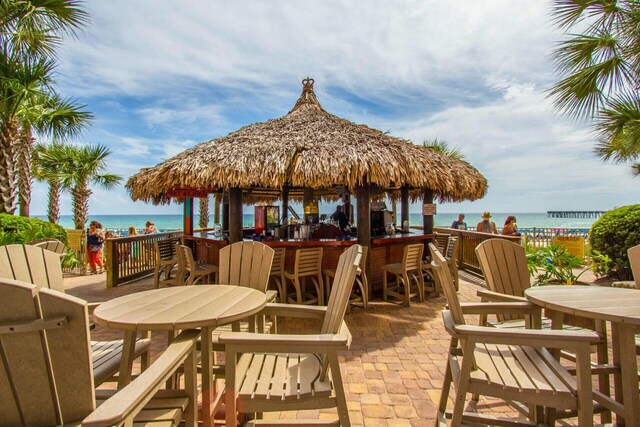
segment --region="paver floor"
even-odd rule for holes
[[[389,302],[373,301],[369,309],[354,308],[345,317],[353,337],[352,347],[341,356],[346,394],[351,421],[353,426],[434,426],[437,403],[439,399],[449,338],[442,325],[441,312],[445,305],[445,297],[439,296],[422,303],[413,303],[408,307]],[[93,302],[109,300],[118,296],[153,288],[152,278],[148,278],[111,289],[106,289],[105,274],[89,276],[64,278],[68,293]],[[335,410],[323,410],[268,414],[264,418],[288,419],[297,417],[314,418],[335,418]],[[509,416],[514,414],[509,408],[491,401],[481,400],[477,410]],[[460,284],[460,301],[477,301],[476,292],[479,286],[463,279]],[[166,347],[166,334],[153,334],[152,359]],[[92,333],[93,339],[113,339],[122,334],[99,326]],[[309,326],[303,322],[279,322],[279,327],[290,332],[295,332]]]

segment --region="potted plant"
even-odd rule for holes
[[[584,269],[578,274],[574,274],[574,269],[583,267],[583,260],[569,253],[563,245],[553,245],[538,249],[531,253],[527,254],[527,261],[530,276],[535,277],[534,285],[560,284],[564,285],[585,284],[578,281],[579,277],[588,269]]]

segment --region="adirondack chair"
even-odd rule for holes
[[[504,239],[489,239],[478,245],[475,250],[489,290],[478,290],[478,295],[485,301],[503,301],[526,302],[523,291],[531,286],[527,265],[525,249],[518,244]],[[594,372],[598,372],[600,389],[609,390],[609,377],[606,371],[608,357],[606,323],[600,321],[596,322],[592,321],[589,328],[567,324],[563,325],[563,329],[569,331],[584,331],[597,333],[598,339],[592,342],[596,347],[598,365],[593,368]],[[491,326],[512,329],[524,329],[528,327],[522,316],[502,314],[497,314],[498,321]],[[543,329],[552,329],[552,321],[547,317],[541,317],[539,326]],[[575,355],[563,350],[560,355],[570,360],[575,360]],[[480,324],[486,324],[486,318],[481,315]],[[604,372],[600,372],[599,366],[603,366]],[[608,415],[604,415],[604,421],[608,421]]]
[[[172,271],[178,264],[178,256],[176,252],[176,245],[180,242],[180,238],[168,238],[170,239],[156,240],[153,241],[155,258],[154,279],[154,284],[156,288],[159,288],[160,284],[173,285],[177,285],[178,281],[177,274],[174,276],[171,275]],[[164,272],[165,279],[160,278]]]
[[[240,410],[244,413],[256,413],[336,407],[339,419],[330,424],[346,426],[350,425],[337,351],[348,349],[352,338],[344,320],[344,316],[362,252],[360,245],[354,245],[340,256],[336,275],[327,306],[310,306],[283,304],[267,304],[264,314],[318,319],[323,323],[317,334],[293,335],[237,333],[223,333],[218,340],[227,347],[225,357],[227,366],[225,398],[226,410],[226,427],[237,426],[236,411]],[[310,426],[315,424],[330,425],[326,420],[287,420],[286,425]],[[257,419],[254,425],[260,425],[263,420]],[[271,421],[270,425],[285,424]]]
[[[286,280],[284,277],[284,271],[286,252],[286,248],[274,248],[274,256],[270,276],[270,281],[275,284],[275,286],[279,293],[279,298],[281,303],[286,303]]]
[[[352,304],[355,305],[361,303],[363,308],[367,310],[369,298],[369,286],[366,272],[367,268],[366,267],[368,250],[368,246],[363,246],[361,251],[363,251],[359,267],[356,276],[355,282],[351,296],[350,303],[347,308],[347,312],[350,312],[350,308]],[[324,281],[326,286],[325,295],[329,295],[332,282],[335,276],[336,271],[335,268],[324,268],[323,272],[325,279]],[[355,293],[357,289],[361,292],[359,294]]]
[[[0,354],[0,412],[2,425],[48,426],[63,425],[104,426],[132,424],[134,416],[137,423],[156,422],[176,427],[183,418],[185,426],[196,427],[195,340],[200,333],[194,330],[184,331],[155,362],[152,367],[119,392],[101,391],[95,395],[89,340],[88,306],[85,301],[59,292],[14,280],[0,279],[0,300],[12,304],[0,304],[0,340],[2,347]],[[185,389],[158,392],[179,365],[185,365]],[[97,401],[105,401],[96,410]]]
[[[630,248],[627,250],[629,262],[634,279],[633,281],[616,281],[611,284],[612,287],[635,288],[640,289],[640,245]]]
[[[51,251],[55,253],[60,257],[60,261],[63,261],[67,253],[67,249],[64,243],[54,238],[41,238],[29,242],[29,245],[40,247]]]
[[[444,326],[451,338],[443,386],[438,408],[438,424],[446,426],[445,416],[451,383],[456,383],[451,425],[460,426],[462,422],[495,425],[526,425],[520,420],[497,419],[481,413],[464,411],[467,394],[482,395],[502,399],[518,406],[527,405],[530,410],[522,409],[533,423],[541,422],[544,415],[546,425],[554,425],[556,410],[577,411],[579,426],[593,426],[593,408],[589,354],[590,342],[599,338],[595,332],[550,330],[513,330],[467,325],[464,318],[465,314],[509,313],[535,315],[536,311],[531,305],[517,302],[460,304],[446,260],[433,244],[429,244],[434,270],[438,276],[448,303],[448,310],[443,311]],[[560,364],[549,350],[567,348],[577,354],[575,378]],[[543,414],[538,408],[546,408]]]
[[[46,288],[64,293],[63,276],[61,266],[58,255],[40,247],[28,245],[13,244],[13,245],[0,246],[0,278],[13,279],[32,284],[40,288]],[[111,341],[91,341],[94,380],[98,386],[118,373],[123,347],[123,340],[113,340]],[[145,338],[137,340],[135,350],[135,357],[141,357],[141,365],[144,370],[149,364],[149,355],[148,350],[151,343],[150,339]],[[101,303],[89,303],[88,305],[91,311]]]
[[[403,301],[406,306],[410,306],[410,298],[417,296],[421,303],[424,299],[424,278],[422,270],[422,259],[424,248],[422,243],[405,245],[402,262],[398,263],[387,264],[382,267],[383,279],[383,298],[386,302],[388,296],[392,296]],[[396,277],[394,284],[388,284],[388,274],[392,274]],[[417,291],[411,292],[411,283],[416,283]]]

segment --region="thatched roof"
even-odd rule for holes
[[[275,194],[283,189],[314,188],[318,194],[331,195],[336,194],[335,187],[345,187],[353,192],[357,186],[364,184],[386,190],[394,190],[405,184],[416,191],[411,192],[414,198],[424,188],[433,190],[436,197],[442,201],[474,200],[483,197],[486,191],[487,181],[475,168],[463,161],[451,159],[435,151],[389,135],[365,125],[359,125],[326,112],[319,103],[313,90],[313,79],[304,79],[302,94],[291,111],[283,117],[246,126],[223,137],[204,142],[151,168],[146,168],[131,177],[126,185],[133,199],[161,203],[168,202],[167,192],[174,187],[217,188],[241,188],[252,191]]]

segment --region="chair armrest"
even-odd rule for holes
[[[525,302],[492,302],[470,303],[460,303],[464,315],[471,314],[500,314],[523,315],[541,315],[541,307],[527,301]]]
[[[239,353],[257,351],[290,352],[322,352],[329,347],[348,348],[351,342],[351,335],[346,323],[342,322],[340,333],[336,334],[298,334],[290,335],[250,333],[226,332],[222,333],[218,338],[218,342],[225,345],[228,351],[232,347]]]
[[[273,303],[268,303],[260,313],[265,315],[289,317],[304,318],[323,319],[325,315],[327,308],[326,306],[307,306],[293,304]]]
[[[477,296],[481,297],[483,302],[484,301],[521,302],[529,302],[525,297],[521,297],[517,296],[500,293],[484,289],[478,289],[477,292]]]
[[[467,325],[455,325],[453,328],[458,338],[471,340],[484,343],[512,345],[521,345],[537,347],[557,348],[564,349],[573,349],[599,341],[600,337],[595,332],[581,331],[548,330],[528,329],[505,329]]]
[[[111,397],[96,409],[82,422],[82,426],[99,427],[117,425],[121,424],[125,419],[139,412],[153,397],[155,393],[159,390],[182,363],[195,349],[196,341],[200,334],[198,330],[186,330],[181,333],[167,348],[156,361],[131,383]]]

